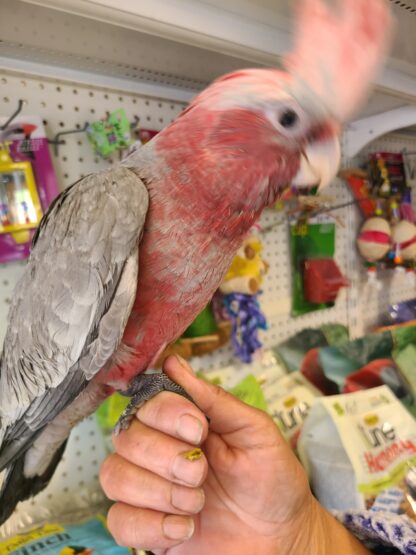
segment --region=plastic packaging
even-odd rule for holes
[[[63,525],[56,523],[46,524],[15,536],[6,540],[0,541],[0,555],[29,555],[33,554],[52,555],[127,555],[133,553],[131,549],[117,545],[105,526],[105,519],[101,515],[79,524]]]
[[[308,472],[313,490],[320,502],[328,509],[350,510],[355,509],[367,509],[405,514],[416,520],[416,490],[415,486],[416,452],[416,422],[394,395],[386,385],[369,390],[317,399],[304,425],[298,444],[298,449],[301,460]]]

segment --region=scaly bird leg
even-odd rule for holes
[[[122,429],[128,429],[133,418],[138,409],[146,402],[162,391],[170,391],[178,394],[193,402],[192,398],[189,396],[183,388],[171,380],[167,375],[161,372],[147,374],[143,373],[138,375],[130,382],[127,390],[120,392],[123,395],[132,397],[128,405],[121,415],[115,427],[114,432],[117,436]]]

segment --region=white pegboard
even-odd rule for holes
[[[92,83],[88,86],[54,79],[30,76],[13,72],[3,72],[0,78],[0,115],[5,116],[13,112],[20,97],[26,101],[23,113],[40,115],[43,119],[49,137],[53,137],[57,132],[83,126],[85,122],[100,118],[108,111],[123,107],[131,120],[138,117],[143,127],[161,129],[175,118],[183,108],[183,104],[142,96],[119,90],[100,88]],[[359,326],[361,290],[356,287],[342,292],[333,308],[308,314],[294,319],[289,316],[291,281],[288,228],[287,223],[278,226],[263,236],[265,258],[271,266],[264,284],[264,292],[261,302],[266,309],[270,329],[261,335],[266,347],[274,345],[306,327],[317,327],[325,323],[338,322],[357,330]],[[42,506],[49,510],[59,503],[62,507],[71,503],[74,488],[100,495],[97,482],[97,468],[104,455],[104,444],[95,427],[95,423],[90,420],[73,431],[70,446],[53,482],[36,500],[25,505],[33,514],[37,507]],[[87,173],[101,169],[110,163],[95,156],[84,134],[66,136],[66,144],[60,147],[58,157],[51,154],[61,190]],[[344,274],[355,277],[357,260],[353,257],[356,231],[356,208],[349,207],[335,212],[342,225],[337,225],[336,260]],[[22,263],[0,266],[0,343],[4,335],[6,316],[13,287],[22,271]],[[198,370],[211,370],[231,364],[234,360],[229,344],[212,355],[194,359],[193,366]],[[351,196],[342,182],[337,180],[325,191],[337,204],[349,201]],[[268,227],[280,218],[277,212],[268,209],[263,215],[261,222],[264,227]],[[22,518],[23,504],[17,512],[17,519]]]

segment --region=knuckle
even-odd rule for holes
[[[121,546],[124,546],[128,547],[130,543],[128,540],[127,533],[128,528],[125,525],[125,519],[121,518],[120,512],[122,507],[120,504],[116,503],[110,507],[107,516],[107,526],[117,544]]]
[[[113,537],[118,545],[125,547],[137,546],[142,544],[147,531],[146,524],[146,519],[144,518],[141,510],[130,507],[121,503],[115,503],[110,509],[107,516],[107,525]]]
[[[101,466],[99,473],[99,480],[107,496],[111,499],[115,500],[114,495],[116,491],[120,491],[120,483],[124,480],[123,459],[116,454],[110,454],[104,461]]]
[[[214,405],[219,404],[225,400],[229,395],[223,388],[218,386],[214,384],[208,384],[211,391],[210,399],[207,407],[206,408],[206,412],[211,412],[214,406]]]
[[[105,487],[109,481],[110,477],[112,473],[114,454],[110,454],[102,463],[99,472],[99,479],[102,486]]]
[[[160,419],[163,408],[163,399],[165,395],[165,392],[161,392],[140,407],[136,415],[138,420],[150,426],[153,424],[157,423]]]
[[[116,503],[110,507],[107,516],[107,526],[117,544],[123,547],[130,547],[133,545],[140,545],[141,541],[143,538],[143,526],[140,526],[140,522],[137,517],[137,510],[122,504],[123,503]]]

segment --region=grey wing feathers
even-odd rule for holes
[[[137,247],[144,224],[148,206],[148,191],[137,175],[125,168],[119,167],[108,171],[86,177],[65,191],[55,202],[42,222],[35,239],[35,244],[25,272],[17,287],[9,317],[10,321],[0,362],[0,428],[7,428],[6,437],[14,436],[19,427],[29,428],[33,431],[46,424],[49,419],[73,400],[113,352],[121,338],[134,297],[137,280]],[[25,423],[17,422],[21,416]],[[65,387],[58,387],[65,380]]]

